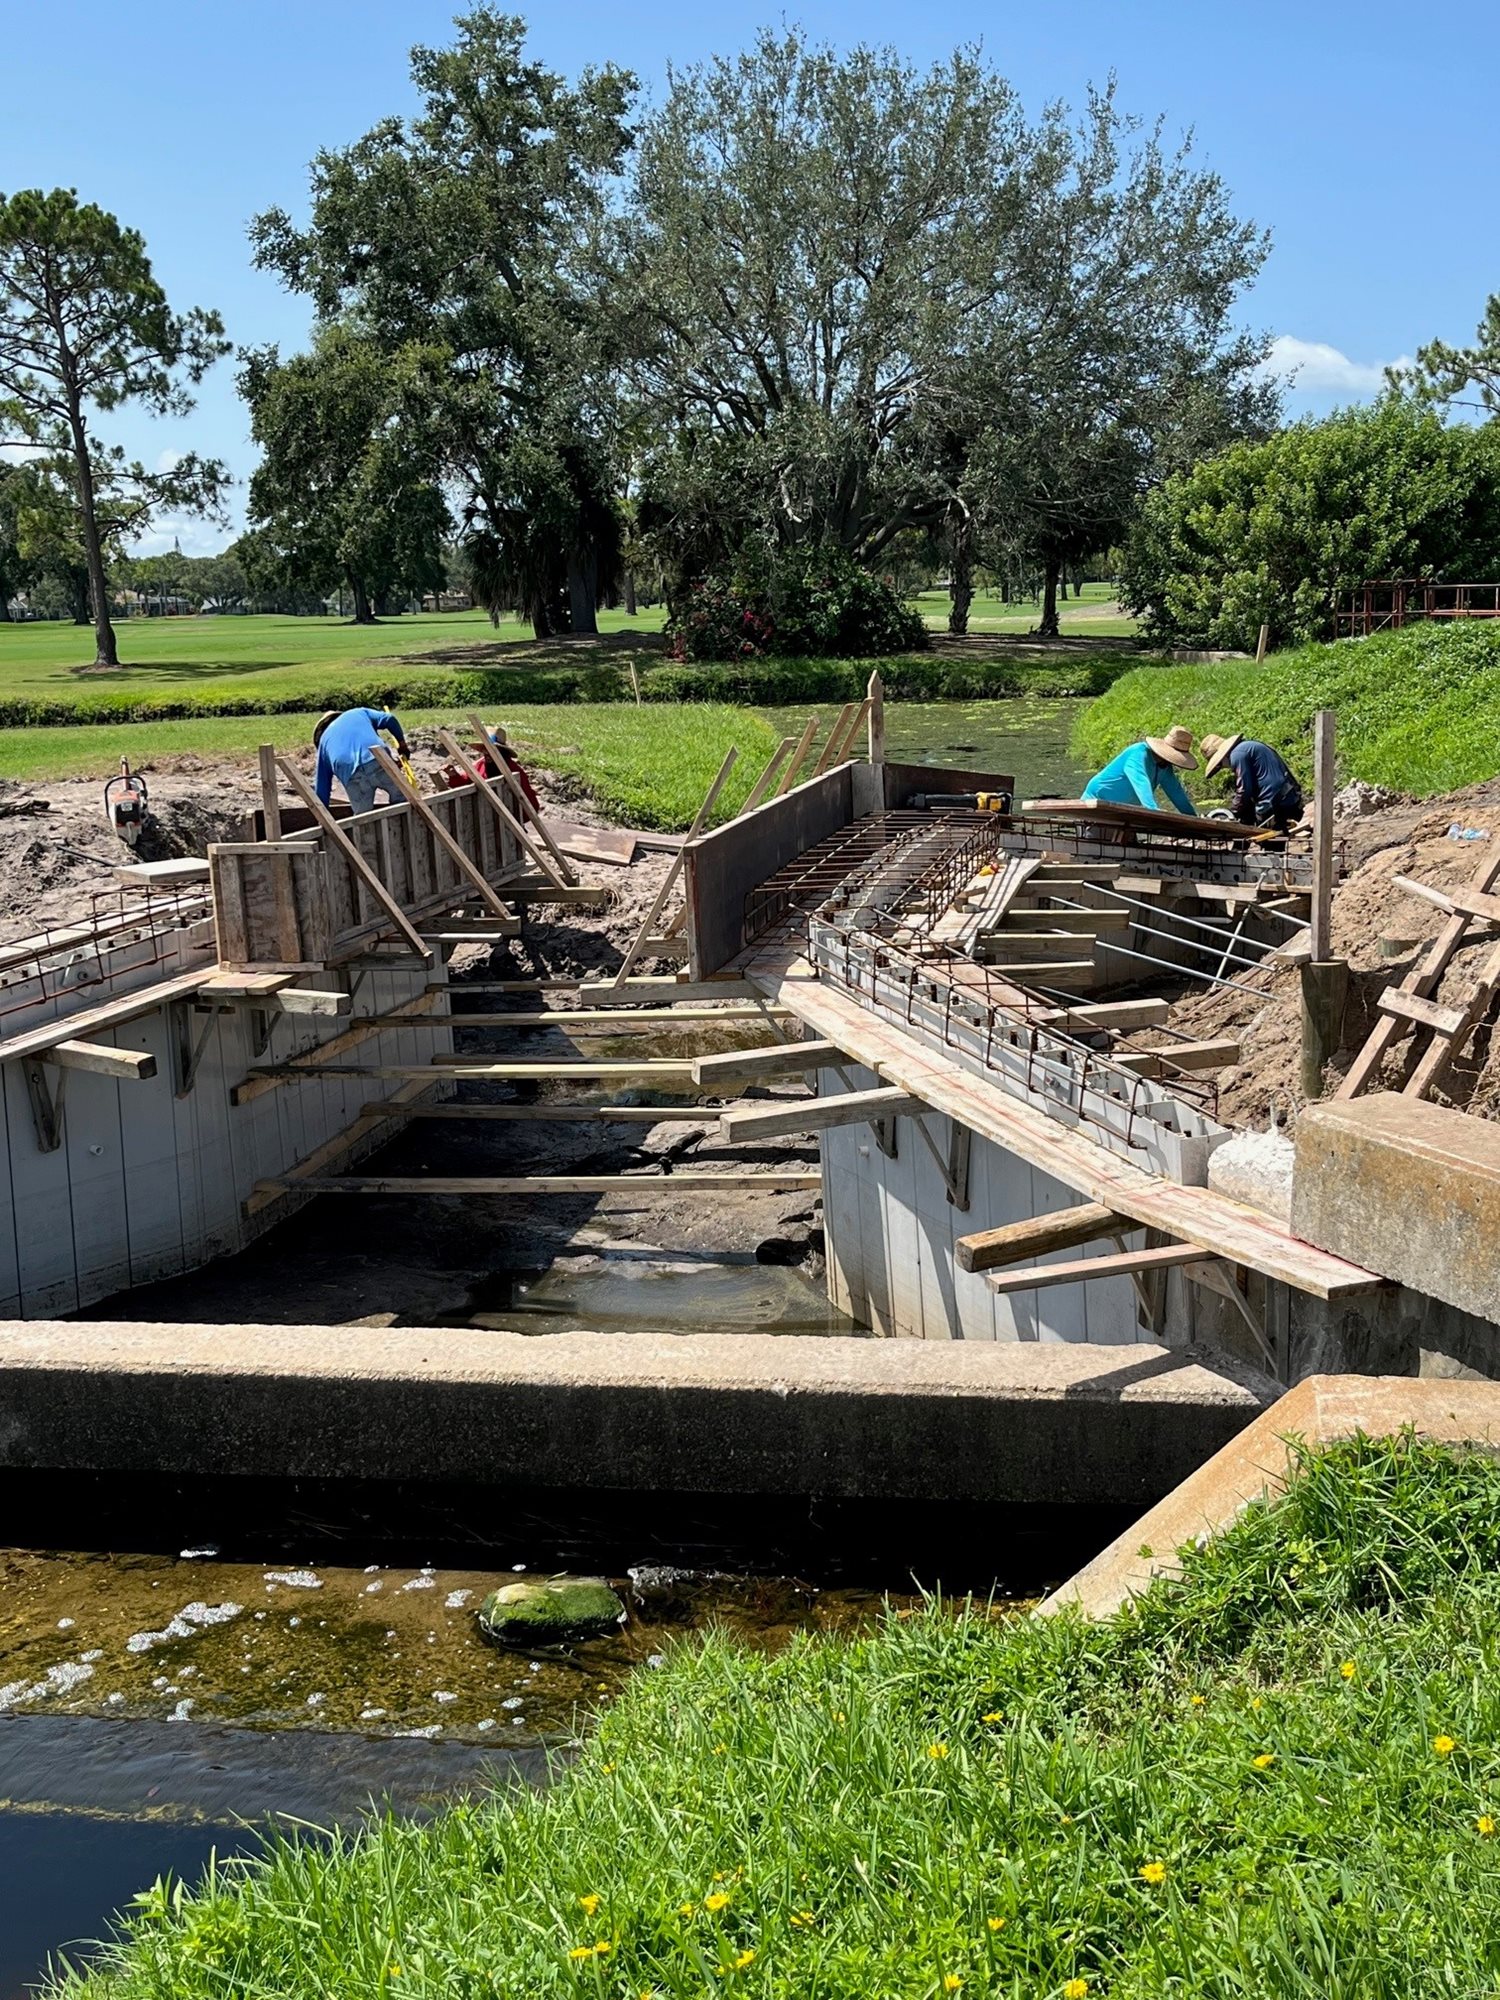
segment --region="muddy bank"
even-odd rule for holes
[[[1352,968],[1341,1050],[1331,1070],[1335,1084],[1375,1026],[1379,996],[1388,985],[1399,985],[1445,920],[1441,912],[1398,887],[1394,878],[1403,875],[1443,889],[1468,885],[1486,857],[1500,857],[1500,779],[1420,803],[1399,798],[1364,815],[1339,819],[1337,831],[1346,848],[1348,874],[1333,897],[1333,949]],[[1299,975],[1294,965],[1274,960],[1258,971],[1235,973],[1248,992],[1226,988],[1191,996],[1174,1007],[1171,1024],[1198,1039],[1237,1034],[1243,1060],[1220,1074],[1220,1116],[1233,1125],[1259,1125],[1293,1116],[1303,1103],[1299,1081],[1301,1034]],[[1432,1100],[1487,1117],[1500,1117],[1500,1055],[1491,1024],[1481,1024],[1432,1093]],[[1432,997],[1445,1006],[1461,1005],[1496,946],[1495,928],[1476,922]],[[1399,1089],[1426,1036],[1399,1040],[1371,1088]],[[1452,828],[1481,838],[1453,838]]]

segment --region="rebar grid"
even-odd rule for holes
[[[85,916],[64,924],[50,924],[34,934],[0,946],[0,1018],[35,1007],[40,1001],[54,999],[101,982],[109,975],[108,955],[145,946],[145,956],[135,956],[131,970],[157,965],[167,957],[169,944],[186,926],[212,917],[212,902],[206,882],[202,888],[163,890],[146,884],[89,892]]]
[[[902,846],[957,819],[970,826],[978,816],[972,813],[936,815],[930,812],[891,811],[855,820],[839,832],[806,850],[746,895],[744,937],[747,944],[763,939],[776,925],[821,903],[848,878],[876,859],[885,859],[885,849]]]

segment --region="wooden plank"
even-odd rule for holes
[[[421,1074],[490,1081],[631,1081],[688,1083],[694,1081],[691,1062],[644,1058],[640,1060],[506,1061],[483,1056],[467,1058],[460,1054],[433,1058],[429,1065],[335,1065],[318,1059],[318,1053],[283,1063],[251,1066],[251,1078],[288,1080],[345,1076],[383,1076]],[[235,1101],[244,1101],[242,1088]]]
[[[1118,1235],[1134,1228],[1129,1218],[1101,1204],[1083,1203],[991,1229],[957,1237],[954,1246],[957,1261],[964,1271],[977,1273],[1085,1244],[1103,1236]]]
[[[199,998],[216,1004],[222,1001],[246,999],[260,1005],[290,985],[293,975],[260,971],[246,972],[213,972],[200,987]]]
[[[210,874],[210,862],[205,858],[186,857],[150,862],[135,862],[115,867],[113,873],[118,881],[134,886],[169,887],[208,881]]]
[[[91,1008],[82,1009],[0,1041],[0,1063],[44,1055],[60,1042],[86,1039],[178,1000],[193,996],[215,976],[212,967],[153,983]]]
[[[1171,1003],[1158,999],[1084,1004],[1057,1010],[1057,1014],[1044,1017],[1047,1025],[1055,1025],[1070,1029],[1090,1029],[1126,1031],[1165,1024],[1171,1013]]]
[[[988,883],[977,907],[965,917],[950,940],[953,948],[973,957],[985,929],[998,923],[1022,889],[1041,865],[1040,856],[1015,856],[1009,858],[1003,867]],[[940,926],[934,930],[934,938],[940,935]]]
[[[592,1123],[596,1122],[644,1125],[679,1122],[712,1123],[721,1111],[700,1103],[680,1105],[543,1104],[527,1103],[474,1104],[449,1102],[413,1105],[408,1109],[391,1100],[369,1100],[365,1110],[387,1116],[439,1121]]]
[[[212,874],[217,959],[221,965],[245,965],[250,959],[247,915],[243,893],[240,855],[232,848],[221,856],[219,847],[214,843],[208,850]]]
[[[432,955],[399,903],[386,887],[379,874],[344,827],[321,802],[287,758],[279,758],[280,767],[305,806],[314,814],[327,837],[382,907],[416,954],[429,963]]]
[[[260,1181],[242,1204],[242,1212],[246,1219],[253,1218],[299,1189],[302,1182],[312,1177],[364,1139],[372,1136],[394,1115],[416,1115],[428,1108],[420,1100],[430,1085],[415,1079],[401,1088],[390,1103],[364,1107],[352,1126],[321,1144],[279,1179],[280,1184],[273,1188]]]
[[[1500,947],[1488,955],[1481,965],[1475,985],[1460,1005],[1461,1022],[1451,1035],[1435,1035],[1403,1087],[1403,1095],[1422,1098],[1433,1087],[1480,1021],[1488,1012],[1500,987]]]
[[[273,745],[263,744],[258,747],[258,766],[261,785],[264,838],[269,842],[279,841],[282,837],[281,813],[277,780],[276,752]]]
[[[251,1075],[246,1081],[230,1088],[230,1103],[237,1107],[252,1103],[261,1095],[279,1089],[292,1078],[272,1073]],[[331,1056],[343,1053],[383,1030],[361,1022],[317,1045],[316,1054],[325,1061]],[[401,1014],[425,1014],[436,1005],[441,989],[425,991],[389,1011]]]
[[[689,1066],[693,1081],[701,1086],[730,1077],[761,1077],[810,1071],[845,1060],[838,1045],[827,1040],[807,1040],[766,1048],[744,1049],[694,1058]]]
[[[639,844],[638,836],[630,830],[587,826],[558,818],[554,823],[556,841],[563,854],[581,860],[619,866],[629,866],[634,862]]]
[[[671,1193],[743,1192],[748,1188],[770,1193],[815,1191],[821,1185],[821,1174],[815,1171],[743,1171],[716,1173],[680,1172],[629,1175],[496,1177],[449,1177],[309,1176],[295,1180],[288,1176],[268,1177],[257,1183],[255,1192],[291,1189],[321,1193],[504,1195],[509,1196],[595,1194],[613,1194],[664,1190]]]
[[[613,981],[616,988],[622,986],[653,933],[666,902],[684,865],[688,846],[700,833],[709,813],[737,760],[737,749],[731,747],[696,813],[683,847],[672,861],[655,898]]]
[[[719,1130],[721,1138],[730,1142],[771,1138],[921,1112],[925,1108],[920,1100],[897,1088],[882,1087],[871,1090],[847,1092],[812,1098],[787,1106],[766,1106],[720,1111]]]
[[[71,1039],[57,1043],[46,1052],[44,1061],[58,1067],[88,1072],[119,1080],[140,1081],[157,1075],[155,1057],[148,1052],[118,1048],[88,1041]]]
[[[1404,991],[1398,987],[1388,987],[1382,994],[1377,1004],[1380,1011],[1426,1027],[1439,1034],[1451,1037],[1461,1029],[1465,1022],[1465,1011],[1458,1007],[1445,1007],[1434,1001]]]
[[[808,720],[788,762],[783,770],[772,795],[773,799],[786,795],[796,784],[798,775],[817,733],[818,718],[815,714]]]
[[[857,1001],[808,976],[805,963],[763,980],[768,996],[784,1003],[816,1034],[832,1038],[855,1060],[874,1070],[883,1083],[900,1086],[1047,1173],[1068,1188],[1178,1239],[1198,1244],[1205,1254],[1226,1257],[1321,1298],[1342,1299],[1384,1289],[1387,1282],[1372,1272],[1297,1240],[1279,1220],[1212,1190],[1175,1184],[1105,1150],[1090,1138],[977,1077],[940,1050],[884,1022]]]
[[[991,1277],[989,1282],[996,1292],[1002,1294],[1164,1270],[1201,1261],[1203,1251],[1193,1246],[1171,1244],[1166,1246],[1086,1258],[1058,1264],[1032,1267]]]
[[[776,777],[795,748],[797,739],[789,736],[783,739],[768,761],[760,776],[741,806],[740,816],[753,810],[762,802]]]
[[[577,982],[580,1002],[598,1009],[607,1009],[635,1002],[697,1001],[707,999],[757,999],[763,997],[760,986],[746,979],[714,979],[698,981],[672,978],[643,977],[631,979],[621,984],[612,979],[604,982],[581,980]],[[456,991],[473,990],[465,980],[454,987]]]
[[[1327,963],[1332,957],[1331,911],[1335,874],[1333,847],[1333,802],[1335,787],[1335,722],[1333,710],[1322,708],[1314,714],[1313,876],[1310,916],[1310,953],[1313,964]]]
[[[883,697],[883,683],[878,671],[872,671],[867,686],[867,748],[868,760],[872,766],[884,765],[885,760],[885,727]]]
[[[1256,830],[1236,822],[1217,821],[1200,815],[1184,815],[1168,809],[1155,809],[1082,799],[1041,798],[1023,801],[1020,816],[1072,819],[1082,822],[1095,822],[1153,834],[1242,844],[1256,839]]]
[[[577,880],[548,826],[545,815],[531,805],[518,779],[500,752],[500,747],[506,740],[505,731],[498,727],[492,732],[476,713],[471,712],[468,719],[488,749],[493,752],[500,780],[512,794],[519,818],[530,820],[557,864],[557,871],[566,884]]]
[[[562,1030],[572,1034],[583,1032],[597,1038],[628,1030],[645,1029],[668,1032],[685,1031],[697,1025],[742,1027],[790,1017],[786,1008],[762,1009],[740,1008],[682,1010],[580,1009],[539,1012],[516,1011],[493,1013],[460,1011],[436,1016],[418,1025],[481,1028],[489,1032]],[[365,1018],[387,1025],[394,1017],[380,1015]]]
[[[1398,875],[1391,877],[1394,885],[1450,915],[1461,913],[1482,921],[1500,924],[1500,897],[1460,887],[1445,890],[1417,880]]]
[[[1120,1067],[1148,1076],[1159,1076],[1173,1069],[1194,1071],[1219,1067],[1238,1062],[1241,1052],[1239,1039],[1223,1038],[1169,1044],[1150,1050],[1115,1049],[1110,1052],[1110,1061]]]
[[[350,994],[337,990],[324,990],[292,986],[283,988],[274,998],[275,1010],[288,1014],[300,1016],[339,1017],[349,1016],[354,1009]]]
[[[853,701],[843,705],[830,728],[824,748],[813,769],[813,777],[821,776],[839,760],[837,754],[839,743],[846,729],[850,728],[859,705]]]

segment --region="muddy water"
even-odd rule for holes
[[[616,1251],[596,1256],[565,1256],[543,1271],[507,1274],[479,1291],[484,1305],[461,1316],[462,1325],[538,1334],[582,1327],[606,1332],[699,1333],[709,1327],[717,1334],[759,1333],[851,1336],[868,1332],[828,1302],[824,1285],[797,1269],[753,1260],[695,1260]]]
[[[886,708],[886,750],[891,759],[959,767],[1014,776],[1019,796],[1076,796],[1092,770],[1078,761],[1070,746],[1073,727],[1086,702],[1081,698],[1020,697],[986,701],[888,702]],[[810,708],[765,710],[784,735],[801,729]]]

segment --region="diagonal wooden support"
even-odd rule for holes
[[[785,737],[767,763],[762,773],[741,807],[739,816],[743,816],[761,804],[786,761],[796,747],[797,738]]]
[[[39,1058],[26,1058],[22,1062],[39,1150],[45,1153],[58,1151],[62,1142],[63,1101],[68,1072],[64,1069],[56,1075],[55,1088],[48,1067]]]
[[[738,752],[731,746],[666,874],[654,900],[612,983],[617,988],[623,986],[632,968],[652,937],[662,910],[685,864],[687,847],[699,834],[737,760]]]
[[[774,796],[783,796],[795,785],[798,774],[815,738],[818,726],[818,718],[815,714],[809,720],[775,788]]]
[[[438,730],[438,741],[445,751],[459,762],[474,784],[478,793],[488,801],[505,829],[511,833],[526,854],[547,880],[560,889],[576,886],[576,882],[565,880],[547,852],[533,843],[522,824],[503,801],[496,786],[481,774],[476,764],[449,731]]]
[[[1203,1253],[1200,1247],[1177,1243],[1109,1256],[1082,1259],[1054,1265],[1031,1267],[992,1275],[988,1282],[997,1293],[1005,1294],[1120,1276],[1134,1277],[1202,1261]]]
[[[492,732],[476,713],[470,712],[469,720],[480,736],[482,742],[493,755],[499,778],[515,799],[518,816],[524,820],[529,819],[549,851],[564,882],[572,886],[578,879],[547,825],[545,815],[532,805],[514,772],[510,768],[501,750],[506,740],[505,731],[498,727]]]
[[[834,720],[822,753],[814,765],[813,776],[819,776],[836,764],[838,745],[846,729],[850,728],[859,704],[850,702],[843,705]]]
[[[420,959],[430,965],[434,954],[408,918],[403,908],[360,849],[287,758],[279,757],[278,762],[282,771],[303,803],[313,814],[325,835],[344,856]]]
[[[199,1067],[217,1023],[217,1012],[209,1009],[195,1038],[192,1007],[181,1003],[173,1007],[174,1095],[179,1099],[187,1097],[193,1089]],[[255,1055],[263,1053],[265,1048],[261,1047],[254,1050]]]
[[[432,810],[417,785],[410,780],[394,758],[378,746],[372,749],[372,756],[377,766],[406,799],[412,810],[422,821],[492,914],[508,923],[513,913],[496,892],[477,863]]]

